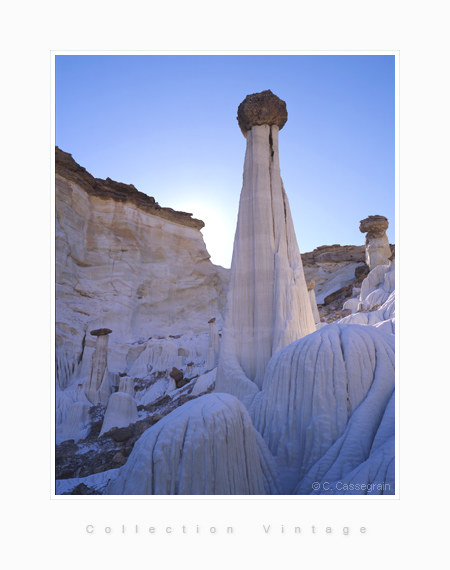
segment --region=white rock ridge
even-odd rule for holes
[[[285,346],[315,330],[314,321],[288,201],[280,175],[278,145],[278,126],[254,125],[246,134],[247,144],[244,167],[243,186],[241,193],[219,359],[216,386],[216,392],[228,392],[243,400],[257,393],[261,388],[266,367],[272,355]]]
[[[368,422],[371,427],[378,426],[394,389],[394,337],[383,334],[373,327],[337,324],[330,324],[310,335],[284,348],[272,358],[267,369],[262,390],[253,400],[250,411],[255,427],[262,435],[277,462],[284,487],[284,494],[291,494],[295,487],[305,475],[325,454],[344,432],[350,419],[363,402],[370,401],[364,412],[372,416]],[[373,430],[365,435],[369,438],[374,436]],[[362,460],[360,455],[355,461]]]
[[[255,495],[278,494],[282,488],[274,460],[261,437],[254,428],[247,410],[237,398],[227,394],[208,394],[187,403],[173,411],[145,432],[137,442],[125,465],[121,468],[116,480],[110,483],[105,494],[112,495]]]
[[[212,369],[214,370],[202,375],[197,379],[193,388],[191,394],[197,396],[205,392],[215,383],[216,379],[217,372],[217,368]]]

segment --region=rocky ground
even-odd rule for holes
[[[83,477],[120,467],[125,464],[136,442],[144,432],[174,410],[189,401],[198,397],[190,394],[195,383],[195,379],[175,393],[173,397],[166,395],[151,403],[146,406],[138,406],[141,418],[136,422],[124,428],[114,428],[99,437],[106,409],[106,406],[92,406],[90,410],[91,426],[89,436],[77,443],[72,440],[65,441],[56,446],[55,461],[56,479],[67,479]],[[83,483],[74,488],[70,494],[77,495],[101,494],[90,488]],[[213,392],[214,384],[203,394]],[[138,384],[137,389],[143,389]]]

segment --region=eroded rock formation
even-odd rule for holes
[[[231,393],[243,400],[256,394],[261,388],[266,367],[273,354],[290,343],[314,331],[314,321],[305,281],[302,263],[287,198],[280,175],[278,145],[278,135],[279,127],[274,118],[278,116],[279,104],[268,91],[252,98],[259,102],[252,107],[249,122],[239,121],[248,129],[243,181],[235,239],[216,382],[216,391]],[[272,126],[264,122],[270,116],[275,122]]]
[[[373,264],[388,252],[379,239],[387,219],[373,215],[360,224],[370,235],[369,246],[323,246],[303,256],[303,266],[279,169],[278,133],[287,121],[286,104],[269,91],[248,96],[238,108],[238,123],[247,141],[244,175],[224,322],[221,314],[228,280],[227,270],[211,264],[199,230],[204,224],[187,214],[158,206],[154,199],[125,184],[94,178],[57,148],[57,302],[56,407],[58,476],[66,479],[57,483],[58,493],[87,494],[310,494],[320,482],[319,493],[346,494],[336,484],[389,483],[388,493],[395,489],[394,458],[394,411],[395,253],[370,271],[364,259]],[[338,324],[318,323],[317,301],[336,320],[345,300],[351,296]],[[114,330],[110,343],[104,324],[109,324]]]
[[[372,215],[360,222],[360,230],[362,233],[366,233],[365,244],[365,252],[366,262],[370,269],[372,270],[379,265],[383,265],[387,264],[391,255],[391,251],[388,238],[386,232],[389,226],[387,218],[379,215]]]
[[[261,436],[255,431],[246,408],[234,397],[227,394],[210,394],[191,401],[174,411],[144,433],[136,444],[126,464],[120,471],[115,481],[111,482],[105,494],[116,495],[251,495],[279,494],[281,487],[275,463]]]
[[[91,364],[88,376],[84,384],[84,391],[87,398],[93,405],[101,404],[106,405],[112,390],[107,364],[109,335],[112,331],[106,328],[91,331],[91,335],[97,338],[95,349],[91,359]]]

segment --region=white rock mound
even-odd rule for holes
[[[383,334],[374,327],[337,324],[331,324],[286,347],[272,358],[267,368],[262,391],[254,398],[250,411],[255,427],[261,434],[277,461],[286,494],[291,494],[298,483],[305,475],[343,434],[350,419],[364,400],[372,394],[370,413],[380,421],[394,388],[394,337]]]
[[[229,394],[208,394],[185,404],[172,412],[146,431],[137,442],[127,462],[121,469],[117,479],[108,486],[105,494],[112,495],[254,495],[279,494],[281,486],[274,460],[261,437],[255,430],[246,409],[239,400]]]
[[[339,320],[338,323],[349,324],[356,324],[376,326],[381,330],[390,334],[395,334],[395,258],[386,265],[379,265],[373,269],[362,283],[360,297],[357,301],[358,311]],[[356,299],[352,299],[344,303],[344,309],[349,308],[354,311],[355,304],[349,304]],[[375,308],[380,305],[379,309]]]
[[[246,132],[247,145],[244,168],[243,186],[241,194],[219,359],[216,386],[216,391],[230,393],[242,400],[255,395],[261,388],[266,367],[272,355],[285,346],[315,330],[314,320],[306,286],[302,263],[287,198],[280,175],[278,145],[278,125],[257,124]]]
[[[130,395],[124,392],[117,392],[110,396],[100,434],[100,436],[107,432],[114,427],[126,427],[132,423],[136,422],[138,418],[136,402]]]
[[[216,379],[217,371],[217,367],[211,371],[201,376],[197,379],[193,388],[191,394],[196,396],[201,394],[206,391],[215,383]]]
[[[388,330],[393,334],[395,331],[395,289],[389,296],[385,303],[377,310],[365,313],[366,312],[358,312],[343,318],[338,321],[341,324],[351,324],[370,325],[378,327],[383,327],[384,330]]]
[[[375,305],[381,305],[387,300],[389,296],[395,289],[395,260],[387,264],[377,266],[374,270],[373,269],[362,283],[361,287],[360,300],[362,304],[361,308],[366,310],[369,309]]]

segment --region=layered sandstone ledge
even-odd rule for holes
[[[365,262],[365,245],[357,246],[350,245],[346,246],[342,246],[338,244],[336,244],[329,246],[321,246],[310,252],[300,254],[304,265],[314,265],[315,263],[332,262]]]
[[[317,263],[332,262],[365,262],[365,245],[358,246],[350,245],[341,246],[338,243],[330,246],[327,245],[318,247],[311,252],[303,253],[301,255],[304,266],[313,265]],[[395,245],[390,244],[391,251],[395,251]]]
[[[106,180],[95,178],[74,160],[71,154],[67,153],[55,146],[55,169],[57,174],[75,183],[82,188],[90,195],[98,197],[102,199],[112,199],[119,202],[127,202],[135,204],[138,208],[153,215],[182,225],[200,230],[205,226],[204,222],[198,219],[192,218],[192,214],[174,210],[170,208],[162,207],[151,197],[137,190],[132,184],[128,185],[123,183],[116,182],[108,178]]]

